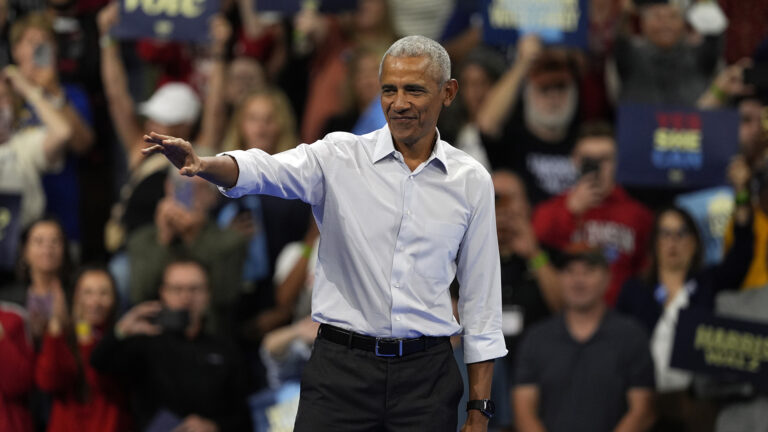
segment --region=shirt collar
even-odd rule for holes
[[[376,163],[388,156],[394,153],[395,150],[391,133],[387,124],[384,127],[380,129],[373,152],[373,162]],[[427,162],[436,159],[442,167],[443,171],[448,173],[446,152],[444,146],[448,144],[444,142],[441,139],[439,130],[436,127],[436,142],[431,155]]]

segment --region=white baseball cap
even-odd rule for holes
[[[188,84],[177,82],[173,82],[165,84],[156,90],[148,100],[140,104],[138,110],[140,114],[158,123],[168,126],[195,122],[199,116],[201,104],[199,98],[193,89]]]

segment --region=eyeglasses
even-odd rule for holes
[[[675,230],[660,228],[658,232],[660,238],[680,240],[687,237],[692,233],[686,228],[682,228]]]
[[[177,293],[188,292],[195,293],[203,291],[207,288],[204,284],[164,284],[163,289],[169,292]]]

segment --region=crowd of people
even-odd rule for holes
[[[522,33],[509,47],[484,43],[480,0],[358,0],[354,10],[326,15],[308,2],[293,16],[257,10],[252,0],[225,0],[209,23],[207,43],[115,39],[113,31],[120,21],[120,4],[109,0],[0,0],[0,205],[0,432],[63,431],[262,431],[271,420],[254,411],[263,395],[299,381],[319,326],[311,321],[309,303],[320,234],[310,204],[261,194],[228,199],[202,178],[181,176],[161,155],[143,156],[144,135],[150,131],[191,141],[200,156],[253,148],[273,155],[338,131],[366,134],[387,124],[380,105],[379,63],[388,46],[403,35],[421,34],[439,41],[448,51],[459,87],[457,100],[440,114],[439,137],[471,155],[491,173],[494,187],[507,357],[496,360],[493,389],[497,410],[490,429],[522,431],[753,431],[768,428],[761,412],[768,402],[756,382],[719,384],[717,379],[670,366],[678,315],[683,309],[719,310],[721,293],[758,295],[768,283],[768,83],[753,72],[768,70],[768,3],[762,0],[589,0],[587,48],[548,44],[534,33]],[[725,173],[710,173],[731,188],[720,256],[707,261],[702,225],[676,199],[692,189],[623,187],[616,178],[622,143],[616,139],[616,112],[625,103],[738,111],[739,125],[731,134],[739,146]]]

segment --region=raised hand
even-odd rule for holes
[[[117,323],[115,327],[117,334],[123,337],[138,335],[158,335],[163,331],[160,327],[150,322],[150,319],[154,317],[161,311],[162,307],[160,303],[155,301],[151,301],[138,304],[126,313]]]
[[[107,35],[112,28],[118,23],[119,19],[119,3],[116,1],[112,1],[99,12],[97,18],[97,22],[99,30],[101,35]]]
[[[181,175],[192,177],[198,174],[202,169],[202,161],[195,153],[191,144],[187,141],[182,139],[150,132],[150,135],[144,135],[144,142],[152,146],[142,149],[142,154],[148,156],[157,153],[163,154],[178,169]]]

